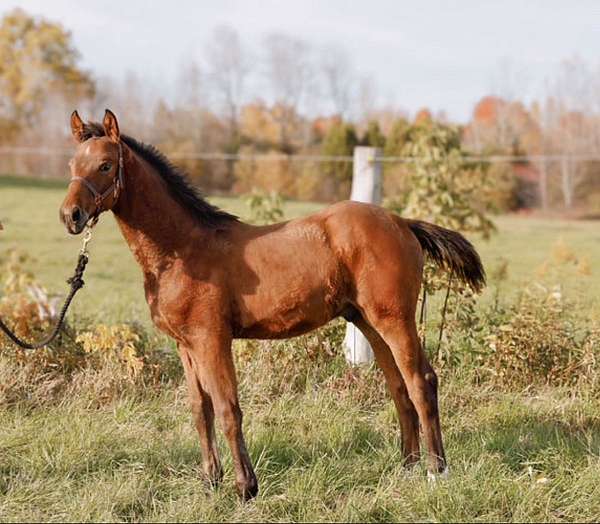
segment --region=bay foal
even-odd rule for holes
[[[307,217],[267,226],[248,225],[203,200],[175,167],[154,148],[120,133],[116,117],[107,109],[102,126],[83,122],[76,111],[71,116],[72,133],[79,145],[70,164],[72,180],[59,213],[70,234],[79,234],[90,219],[110,209],[143,272],[146,297],[154,324],[177,342],[187,381],[193,417],[200,439],[204,471],[211,482],[219,482],[223,473],[216,446],[214,420],[219,421],[232,452],[238,491],[244,499],[257,495],[258,485],[244,440],[231,345],[233,338],[281,339],[308,332],[341,315],[355,323],[370,341],[396,406],[402,430],[402,451],[408,466],[419,459],[419,422],[428,448],[428,470],[432,475],[445,471],[446,465],[438,414],[436,376],[420,346],[415,321],[415,310],[421,283],[424,252],[477,290],[485,280],[482,264],[472,245],[459,234],[422,221],[405,220],[377,206],[351,202],[338,203]]]

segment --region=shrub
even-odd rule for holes
[[[353,156],[354,147],[358,145],[358,140],[355,129],[352,125],[339,122],[332,125],[324,138],[322,145],[321,152],[324,156]],[[337,198],[348,198],[350,193],[352,176],[352,163],[338,160],[334,160],[329,162],[323,162],[321,168],[323,177],[333,180],[337,186]]]
[[[424,125],[414,126],[406,131],[407,141],[403,148],[403,154],[414,159],[406,167],[411,188],[407,195],[398,197],[391,197],[384,203],[394,211],[401,212],[404,216],[428,221],[444,227],[466,233],[479,233],[486,239],[494,230],[494,226],[487,216],[487,206],[480,196],[488,183],[485,171],[481,166],[465,165],[465,153],[461,148],[459,131],[453,127],[435,123]],[[437,267],[428,262],[424,272],[424,285],[430,294],[447,287],[448,280]],[[454,292],[462,292],[464,287],[455,280],[452,287]]]
[[[516,302],[512,305],[500,316],[501,323],[488,316],[484,320],[495,327],[495,332],[488,334],[486,338],[488,352],[483,360],[483,372],[490,374],[490,379],[496,384],[509,387],[529,387],[542,385],[571,386],[583,382],[597,382],[596,371],[593,365],[597,357],[596,351],[600,342],[600,331],[597,326],[582,326],[573,312],[575,308],[573,303],[565,298],[558,287],[548,288],[533,286],[525,291]]]
[[[4,279],[3,292],[0,296],[0,316],[12,325],[17,335],[22,338],[30,338],[39,337],[49,326],[51,322],[57,314],[58,297],[51,297],[46,290],[35,281],[32,274],[23,269],[24,264],[28,261],[28,256],[15,250],[10,250],[2,271]]]
[[[399,125],[396,131],[396,145],[402,143],[402,155],[411,158],[411,162],[397,168],[406,170],[409,190],[406,194],[388,198],[383,204],[406,217],[424,220],[447,228],[465,233],[476,233],[486,238],[495,230],[494,225],[488,217],[488,204],[483,196],[489,184],[485,166],[467,163],[465,159],[466,153],[462,148],[459,130],[455,127],[438,123],[425,119],[423,123],[404,129]],[[426,293],[430,296],[441,290],[445,290],[447,297],[456,296],[456,300],[443,299],[444,305],[440,330],[444,327],[446,314],[475,314],[475,296],[464,284],[426,259],[423,275],[423,286]],[[436,347],[438,361],[442,361],[441,346]],[[389,147],[391,151],[395,143],[390,141]],[[461,312],[455,309],[460,302]]]
[[[448,369],[466,371],[478,382],[487,382],[508,390],[546,386],[571,386],[585,384],[597,391],[600,377],[596,363],[600,357],[600,326],[591,319],[582,323],[584,304],[572,299],[558,282],[565,282],[577,274],[580,286],[589,285],[581,279],[590,273],[585,258],[578,257],[560,238],[553,248],[549,259],[535,273],[535,277],[514,300],[507,304],[502,303],[499,290],[507,274],[507,265],[504,261],[489,275],[496,288],[493,301],[485,308],[478,311],[464,306],[461,295],[455,297],[454,315],[448,319],[449,346],[440,357]]]
[[[283,205],[283,197],[275,191],[267,192],[260,191],[255,189],[250,193],[246,195],[244,199],[250,211],[250,222],[257,224],[268,224],[280,221],[284,218]]]
[[[95,403],[106,403],[123,393],[140,389],[154,389],[164,382],[178,378],[180,374],[175,355],[170,351],[162,351],[158,345],[158,341],[150,339],[140,326],[134,324],[113,326],[99,325],[89,328],[85,326],[73,326],[66,323],[59,337],[49,346],[34,350],[24,350],[13,345],[5,338],[0,339],[0,405],[10,405],[23,402],[34,405],[60,401],[67,396],[89,391],[88,397]],[[48,295],[22,267],[27,255],[11,253],[3,272],[4,284],[0,301],[0,314],[15,330],[19,336],[34,340],[41,338],[54,325],[56,314],[56,300]]]

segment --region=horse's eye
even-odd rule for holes
[[[100,171],[104,173],[109,172],[112,166],[110,162],[106,162],[100,165]]]

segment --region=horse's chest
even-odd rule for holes
[[[146,290],[146,298],[150,311],[151,317],[153,322],[157,328],[164,332],[169,332],[167,318],[164,312],[164,308],[161,308],[158,298],[158,294],[153,290]]]
[[[180,307],[183,303],[185,299],[179,291],[161,280],[150,274],[145,274],[145,284],[144,284],[146,300],[148,304],[153,322],[158,329],[171,336],[176,337],[177,333],[178,318],[180,315]]]

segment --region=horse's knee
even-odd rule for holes
[[[238,404],[230,404],[228,403],[223,406],[217,408],[217,413],[221,423],[222,429],[226,437],[235,437],[238,432],[241,431],[243,416],[242,412]]]

